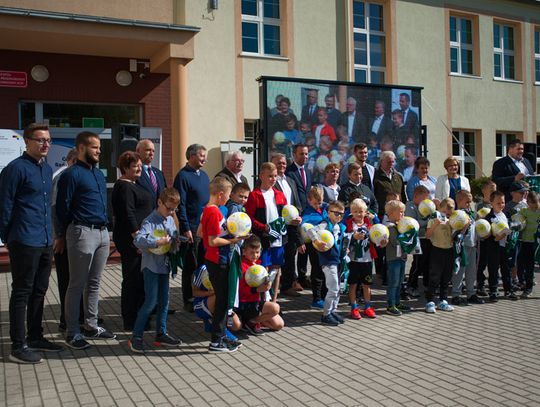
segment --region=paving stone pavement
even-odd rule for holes
[[[117,340],[98,341],[87,351],[65,350],[57,354],[46,354],[40,365],[19,365],[9,362],[9,323],[8,310],[10,273],[0,274],[0,331],[2,338],[2,364],[0,372],[0,405],[10,406],[213,406],[437,406],[540,406],[540,287],[531,299],[514,302],[502,300],[495,304],[460,307],[451,313],[425,314],[421,302],[411,302],[416,311],[400,317],[384,316],[384,291],[375,288],[374,300],[380,316],[375,320],[348,321],[337,328],[319,325],[320,312],[309,309],[310,291],[305,292],[299,299],[281,301],[286,325],[283,331],[243,340],[244,346],[234,354],[207,354],[208,335],[204,333],[201,321],[182,310],[169,317],[169,330],[183,338],[184,344],[175,350],[154,350],[144,355],[133,355],[127,348],[128,332],[122,332],[119,297],[121,274],[120,265],[109,265],[103,275],[100,310],[106,326],[118,334]],[[54,269],[45,305],[45,332],[47,337],[61,342],[57,327],[59,309]],[[180,309],[181,290],[178,277],[171,285],[171,308]],[[346,314],[349,309],[345,302],[339,308]],[[153,337],[150,332],[144,337],[149,343]]]

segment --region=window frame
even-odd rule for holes
[[[518,80],[518,54],[517,50],[518,26],[505,22],[493,21],[493,38],[494,36],[495,26],[499,26],[499,42],[498,46],[493,45],[493,55],[495,60],[495,55],[499,55],[501,61],[500,68],[501,76],[496,76],[495,71],[495,63],[493,60],[493,76],[495,80],[516,81]],[[504,26],[513,29],[513,49],[509,50],[504,47]],[[506,77],[505,72],[505,56],[513,57],[514,59],[513,67],[514,71],[514,77]]]
[[[452,75],[467,76],[476,76],[476,51],[475,47],[476,41],[475,42],[476,28],[475,19],[471,16],[467,16],[454,14],[450,14],[448,22],[449,24],[449,50],[450,48],[449,70]],[[461,41],[462,35],[461,24],[462,20],[470,21],[471,27],[471,44],[466,44]],[[471,73],[464,73],[462,67],[462,50],[467,50],[471,51]],[[458,72],[452,71],[451,56],[451,52],[453,48],[457,49],[457,58]],[[456,19],[456,41],[452,41],[450,33],[450,19]]]
[[[385,84],[387,80],[387,61],[388,37],[385,31],[370,30],[370,21],[369,6],[373,4],[382,7],[382,13],[381,13],[383,24],[383,29],[386,28],[387,24],[385,13],[385,4],[375,1],[351,0],[351,11],[354,10],[354,3],[364,3],[365,19],[365,28],[358,28],[354,26],[354,18],[352,24],[352,52],[353,70],[352,81],[358,83],[365,83],[355,81],[356,71],[366,71],[366,84],[372,84],[372,72],[383,73],[384,79],[381,84]],[[370,40],[372,35],[375,36],[383,37],[385,42],[385,48],[384,52],[385,62],[385,67],[371,66],[371,49]],[[354,51],[355,50],[354,43],[355,34],[361,34],[366,35],[366,44],[367,64],[357,64],[355,60]]]
[[[534,81],[535,85],[540,85],[540,70],[537,78],[536,75],[536,64],[540,65],[540,27],[534,27],[533,34],[533,46],[534,66],[533,73]],[[538,52],[536,52],[536,51],[538,47]]]
[[[476,163],[477,137],[477,133],[473,130],[453,130],[452,133],[454,137],[452,137],[452,155],[459,163],[460,170],[459,174],[466,177],[470,179],[475,179],[477,174]],[[474,155],[465,154],[464,143],[465,145],[465,133],[472,134],[474,146]],[[474,173],[472,177],[470,175],[465,173],[465,164],[472,164],[474,167]],[[453,154],[454,144],[456,137],[458,141],[459,155]]]
[[[257,14],[256,16],[244,14],[241,13],[242,1],[240,1],[241,23],[241,51],[242,55],[253,56],[276,57],[283,57],[282,22],[283,8],[283,0],[279,0],[279,18],[264,17],[264,0],[256,0],[257,8]],[[246,51],[243,48],[243,31],[242,24],[247,23],[257,24],[258,46],[258,52]],[[264,37],[264,29],[265,25],[270,25],[278,28],[279,36],[279,54],[266,53],[264,47],[265,38]]]
[[[502,155],[497,155],[497,150],[496,152],[496,159],[498,159],[506,156],[507,154],[507,145],[510,140],[518,139],[516,138],[522,139],[522,138],[519,132],[510,132],[496,131],[496,141],[495,139],[496,146],[496,150],[498,145],[497,141],[497,137],[501,136],[501,144],[500,142],[501,147]]]

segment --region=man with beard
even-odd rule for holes
[[[58,231],[56,244],[60,250],[65,243],[67,248],[70,274],[69,283],[65,300],[66,344],[76,350],[87,349],[90,345],[85,339],[115,339],[114,334],[98,325],[98,306],[101,275],[106,265],[110,247],[110,241],[107,226],[108,222],[107,209],[107,192],[105,176],[97,166],[101,151],[100,139],[97,134],[85,131],[76,135],[75,146],[78,152],[77,162],[64,172],[59,180],[56,204],[56,212],[60,227]],[[84,291],[85,321],[82,333],[79,323],[79,304]]]

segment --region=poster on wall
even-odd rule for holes
[[[10,162],[21,155],[26,149],[22,134],[22,130],[0,129],[0,173],[6,165]]]

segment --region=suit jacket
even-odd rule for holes
[[[214,178],[218,177],[222,177],[226,179],[230,182],[233,187],[238,183],[239,183],[236,177],[229,169],[225,167],[220,171],[216,174]],[[241,174],[240,179],[241,177],[241,182],[246,184],[249,185],[248,182],[247,178]]]
[[[399,194],[402,202],[406,202],[407,200],[405,190],[405,186],[402,175],[393,169],[391,180],[380,168],[377,168],[374,177],[374,194],[378,203],[379,209],[379,218],[382,219],[385,213],[384,209],[386,201],[386,195],[391,192]]]
[[[352,135],[352,139],[351,143],[357,143],[361,142],[368,143],[368,138],[367,121],[364,115],[356,110],[355,117],[353,123]],[[349,132],[349,122],[348,118],[349,116],[347,112],[344,112],[341,117],[341,123]]]
[[[393,128],[393,122],[390,117],[389,117],[385,114],[384,113],[381,123],[377,132],[378,133],[373,133],[372,130],[373,124],[375,120],[375,117],[370,118],[368,125],[368,132],[371,134],[375,134],[375,135],[379,141],[383,136],[392,136]]]
[[[418,115],[412,110],[409,108],[404,125],[409,133],[418,134],[419,128],[419,126]]]
[[[299,171],[295,163],[294,162],[288,166],[285,173],[288,177],[292,179],[296,185],[296,187],[300,204],[300,208],[303,212],[307,205],[307,193],[312,183],[312,175],[310,171],[307,167],[307,165],[304,165],[304,168],[306,176],[307,185],[305,188],[302,182]]]
[[[311,126],[319,124],[318,123],[317,112],[320,106],[316,105],[312,114],[309,113],[310,105],[306,105],[302,107],[301,120],[310,123]]]
[[[155,167],[151,166],[151,169],[155,176],[158,185],[157,192],[154,192],[149,176],[143,167],[141,175],[136,182],[138,184],[150,193],[152,194],[153,198],[153,209],[157,208],[157,201],[162,190],[167,187],[164,175],[162,171]]]
[[[507,200],[511,197],[509,190],[510,185],[514,182],[515,175],[517,175],[520,171],[519,169],[511,157],[507,156],[499,159],[494,162],[492,170],[492,179],[497,185],[497,189],[503,191]],[[523,159],[522,161],[531,175],[535,173],[530,163],[527,159]]]
[[[338,109],[333,109],[330,111],[327,110],[328,114],[327,121],[334,129],[335,130],[337,130],[338,125],[340,124],[341,118],[341,113]]]
[[[291,177],[287,176],[285,176],[286,181],[291,189],[292,193],[292,200],[291,204],[297,207],[300,212],[301,212],[301,206],[296,183]],[[279,182],[275,182],[277,183],[273,187],[279,191],[283,192],[283,191]]]

